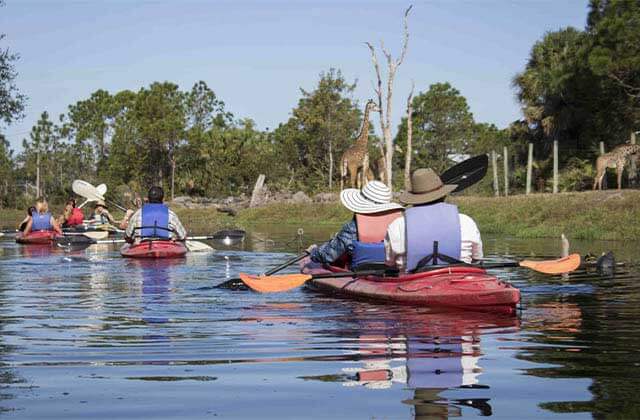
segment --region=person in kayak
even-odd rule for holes
[[[64,228],[82,225],[84,221],[84,215],[81,209],[76,206],[76,201],[74,198],[70,198],[66,203],[63,213],[59,218],[58,223]]]
[[[445,264],[460,262],[470,263],[483,257],[482,240],[477,226],[474,220],[468,216],[458,212],[457,206],[445,203],[446,196],[458,186],[456,185],[445,185],[434,171],[429,168],[416,170],[411,176],[411,190],[400,195],[400,202],[412,206],[406,209],[403,216],[394,221],[389,225],[385,239],[385,248],[387,265],[395,266],[407,272],[414,272],[430,264]]]
[[[169,239],[182,241],[186,240],[187,233],[176,214],[163,204],[164,192],[161,187],[153,186],[148,192],[148,202],[143,205],[141,209],[137,210],[131,217],[125,232],[125,240],[130,243],[138,242],[142,239],[147,238]]]
[[[35,210],[37,209],[33,206],[32,206],[27,209],[27,215],[24,220],[20,223],[17,230],[23,233],[28,223],[32,218],[32,214],[37,211]]]
[[[90,221],[94,224],[116,224],[115,220],[108,210],[108,208],[105,202],[100,200],[95,203],[93,214]]]
[[[401,216],[402,205],[392,202],[392,191],[383,183],[379,181],[371,181],[361,190],[351,188],[343,190],[340,195],[341,204],[354,213],[353,219],[344,225],[334,237],[324,244],[309,246],[308,251],[313,262],[332,265],[346,258],[350,258],[350,266],[354,268],[366,265],[384,264],[385,260],[384,244],[383,242],[387,227],[391,221]]]
[[[39,198],[36,202],[36,206],[35,207],[36,211],[32,213],[31,218],[28,222],[23,232],[23,237],[34,231],[54,231],[61,235],[62,235],[62,230],[49,210],[47,201],[43,198]]]

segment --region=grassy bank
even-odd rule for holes
[[[626,190],[620,193],[616,191],[551,194],[538,194],[527,196],[499,197],[455,197],[450,201],[460,206],[461,211],[476,219],[482,233],[501,234],[526,238],[557,237],[563,232],[575,239],[640,240],[640,191]],[[351,217],[350,213],[339,204],[286,204],[282,203],[259,208],[241,210],[236,218],[206,209],[177,209],[178,214],[187,228],[194,232],[211,232],[220,228],[237,227],[249,229],[254,224],[294,224],[298,226],[339,225]],[[0,227],[5,229],[14,227],[23,216],[23,211],[9,210],[0,210]]]
[[[558,237],[562,232],[575,239],[640,240],[640,191],[627,190],[620,193],[616,191],[551,194],[538,194],[527,196],[499,197],[455,197],[450,200],[459,206],[462,211],[475,219],[483,233],[502,234],[526,238]],[[294,223],[298,225],[339,224],[349,219],[350,213],[339,204],[275,204],[266,207],[241,211],[237,219],[238,223],[243,226],[267,221],[271,223]]]

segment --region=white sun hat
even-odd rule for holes
[[[368,214],[383,212],[391,210],[404,208],[400,204],[391,202],[392,196],[392,191],[383,183],[379,181],[371,181],[361,190],[351,188],[341,191],[340,196],[341,201],[344,206],[355,213]]]

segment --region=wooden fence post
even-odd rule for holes
[[[553,194],[557,194],[558,192],[558,141],[554,139],[553,146]]]
[[[492,150],[491,155],[492,160],[493,180],[494,195],[497,197],[500,195],[499,190],[498,172],[497,169],[497,155],[495,151],[496,150]]]
[[[508,149],[505,145],[503,148],[504,170],[504,195],[507,196],[509,195],[509,176],[508,155]]]
[[[526,195],[529,195],[531,192],[532,173],[533,157],[533,143],[529,143],[528,146],[528,158],[527,165],[526,186]]]
[[[605,153],[605,145],[603,141],[602,140],[599,144],[600,151],[600,155],[604,155]],[[607,189],[607,179],[606,170],[605,168],[605,173],[603,179],[602,185],[602,189]]]

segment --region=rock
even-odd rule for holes
[[[297,204],[302,203],[310,203],[312,202],[311,198],[303,192],[302,191],[298,191],[291,197],[290,201]]]
[[[314,196],[313,199],[314,202],[325,203],[334,202],[338,201],[338,194],[336,193],[327,192],[323,193],[319,193]]]

